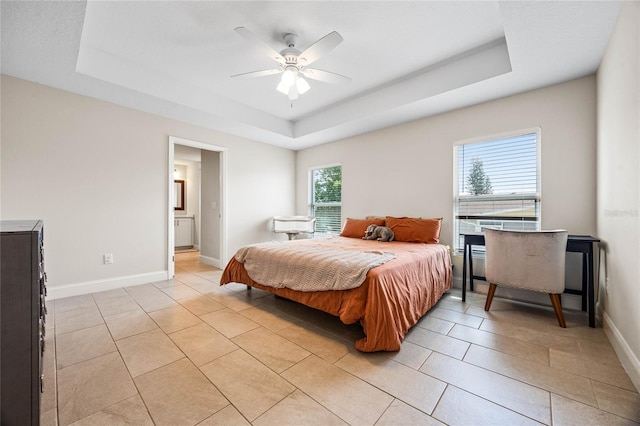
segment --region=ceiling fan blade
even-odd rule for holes
[[[244,27],[238,27],[234,30],[243,37],[261,49],[263,53],[277,62],[284,65],[286,61],[277,51],[268,45],[264,42],[258,37],[250,31]]]
[[[301,72],[305,77],[316,80],[328,83],[336,84],[345,83],[349,83],[351,80],[351,78],[338,74],[322,70],[306,68],[301,70]]]
[[[283,72],[283,69],[270,69],[268,70],[255,71],[251,72],[232,75],[231,78],[249,78],[260,77],[270,75],[278,74]]]
[[[303,66],[308,65],[317,60],[322,56],[333,49],[343,41],[343,39],[341,35],[335,31],[333,31],[317,41],[301,53],[298,57],[298,63]]]

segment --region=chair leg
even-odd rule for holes
[[[484,309],[485,311],[489,311],[497,286],[496,284],[490,283],[489,289],[488,291]]]
[[[566,325],[562,309],[561,302],[561,295],[559,294],[549,294],[555,313],[559,323],[560,327],[565,328],[566,328]]]

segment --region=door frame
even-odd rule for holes
[[[174,240],[175,242],[174,227],[175,211],[172,203],[174,186],[174,167],[175,145],[182,145],[203,150],[217,152],[219,153],[220,192],[220,205],[219,209],[220,215],[220,263],[224,262],[226,258],[227,247],[226,228],[226,160],[227,162],[226,148],[206,143],[173,136],[169,136],[168,146],[167,181],[167,273],[167,279],[172,279],[175,274],[175,253]],[[221,265],[211,265],[221,268]],[[202,240],[199,245],[202,247]]]

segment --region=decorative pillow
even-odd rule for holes
[[[347,218],[340,234],[340,236],[356,238],[360,238],[364,237],[367,227],[372,224],[380,226],[385,226],[385,220],[381,218],[379,219],[357,219]]]
[[[442,218],[435,218],[427,219],[403,217],[398,218],[386,216],[386,225],[394,231],[396,241],[427,243],[438,243],[439,241]]]

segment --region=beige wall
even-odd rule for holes
[[[564,228],[573,234],[596,234],[595,202],[596,198],[595,163],[596,145],[596,97],[595,76],[590,76],[561,84],[431,117],[387,129],[300,151],[297,156],[296,205],[298,214],[306,214],[308,199],[308,169],[314,166],[341,162],[343,169],[343,219],[347,217],[361,218],[367,215],[389,215],[425,217],[443,217],[442,244],[453,244],[453,147],[456,142],[468,139],[499,134],[520,129],[541,128],[541,163],[542,225],[544,229]],[[461,259],[454,259],[459,265],[455,274],[460,275]]]
[[[619,356],[636,387],[640,388],[640,171],[640,2],[624,2],[618,19],[597,76],[598,92],[598,143],[597,147],[598,159],[597,172],[598,192],[597,207],[598,235],[603,239],[606,249],[606,267],[600,274],[600,302],[604,307],[604,327]]]
[[[186,202],[187,216],[195,216],[194,225],[194,247],[199,248],[200,246],[201,222],[200,190],[201,182],[201,162],[191,163],[186,166],[186,182],[187,186],[186,191]]]
[[[202,150],[201,153],[201,215],[202,243],[200,248],[201,256],[205,257],[208,261],[207,263],[214,263],[223,267],[225,262],[221,261],[220,245],[221,233],[220,225],[221,207],[220,174],[220,152]]]
[[[227,255],[231,256],[242,245],[271,239],[270,218],[277,215],[294,213],[295,152],[156,116],[3,75],[1,98],[2,117],[1,138],[1,219],[43,219],[45,224],[46,264],[51,295],[77,294],[88,289],[106,288],[166,278],[168,251],[168,165],[169,135],[227,148]],[[103,253],[114,253],[114,265],[102,265]]]

